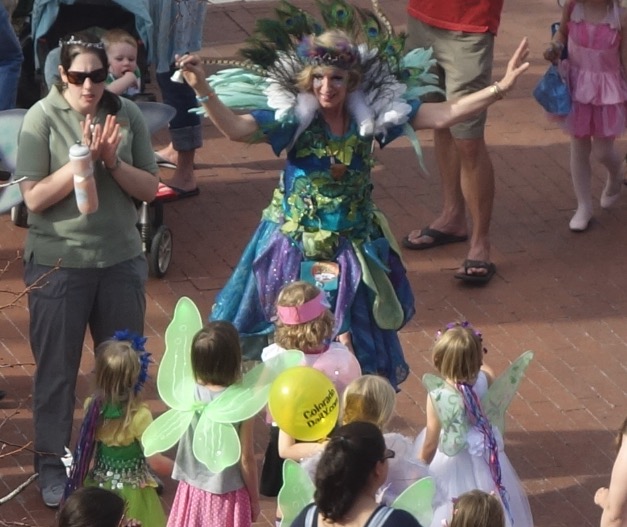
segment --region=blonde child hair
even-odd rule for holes
[[[365,421],[376,425],[382,431],[391,418],[395,405],[395,391],[387,379],[376,375],[363,375],[350,383],[344,391],[342,402],[343,411],[342,424],[347,424],[356,421]]]
[[[96,349],[95,375],[96,393],[102,400],[103,405],[108,404],[121,407],[124,418],[111,420],[102,425],[107,431],[116,436],[131,423],[133,416],[139,407],[141,402],[137,396],[143,382],[140,375],[143,369],[139,354],[133,347],[132,343],[127,340],[116,340],[112,339],[101,343]]]
[[[334,319],[332,312],[327,308],[317,318],[300,324],[288,323],[281,319],[280,313],[275,322],[275,330],[274,339],[277,344],[285,349],[296,349],[304,351],[314,350],[323,345],[326,340],[330,339],[333,333]],[[306,303],[312,301],[322,293],[316,286],[304,281],[295,281],[285,286],[278,295],[277,302],[277,311],[281,308],[302,306]]]
[[[116,44],[122,43],[127,44],[137,49],[138,45],[137,41],[131,34],[124,30],[116,28],[106,31],[101,38],[101,39],[105,46],[105,50],[108,52],[111,45]]]
[[[484,351],[481,336],[467,323],[456,323],[449,326],[439,337],[434,345],[432,355],[433,363],[443,377],[454,382],[474,382],[482,366]]]
[[[457,498],[454,505],[452,518],[448,527],[505,527],[505,519],[502,505],[496,496],[480,490],[473,490],[463,494]]]

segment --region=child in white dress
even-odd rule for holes
[[[445,501],[435,509],[431,527],[441,527],[443,521],[450,520],[453,510],[453,500],[473,488],[494,493],[501,499],[508,527],[534,527],[528,500],[517,476],[505,453],[501,430],[503,414],[516,391],[524,371],[532,358],[531,352],[524,353],[502,376],[495,380],[493,371],[483,364],[484,350],[481,337],[468,323],[449,324],[433,347],[433,361],[442,378],[427,374],[422,379],[428,391],[426,429],[416,438],[417,459],[428,464],[439,490],[445,491]]]

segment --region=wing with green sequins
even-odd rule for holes
[[[450,456],[457,454],[466,444],[466,438],[468,430],[468,422],[465,417],[464,404],[461,394],[455,388],[451,386],[442,378],[432,374],[425,374],[422,379],[423,384],[429,393],[431,400],[438,415],[441,425],[441,430],[439,442],[439,448],[445,453]]]
[[[166,351],[160,365],[157,383],[160,396],[170,409],[151,423],[142,436],[142,442],[146,456],[167,450],[176,444],[188,429],[195,415],[199,414],[198,422],[194,430],[193,449],[195,457],[213,472],[219,472],[239,461],[241,449],[237,431],[233,424],[249,419],[261,410],[267,402],[270,387],[275,378],[285,369],[299,365],[304,355],[299,351],[288,351],[264,363],[260,364],[244,375],[240,382],[229,387],[218,397],[208,403],[196,401],[196,385],[191,366],[191,341],[202,325],[200,314],[194,303],[189,298],[181,298],[176,306],[174,316],[166,332]]]
[[[504,434],[504,421],[505,413],[516,393],[523,377],[534,355],[533,351],[526,351],[515,360],[492,384],[487,392],[481,400],[481,404],[484,411],[490,422],[495,426]]]

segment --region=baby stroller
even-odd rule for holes
[[[5,133],[0,135],[0,169],[7,171],[12,175],[8,182],[0,184],[0,214],[11,211],[11,217],[16,226],[27,227],[27,212],[16,180],[13,178],[17,155],[17,145],[18,135],[26,110],[20,108],[14,110],[0,111],[0,129],[7,130],[13,130],[15,134]],[[165,276],[171,261],[173,249],[173,239],[171,230],[163,224],[163,205],[158,199],[151,203],[141,202],[138,206],[138,220],[137,227],[141,235],[143,249],[147,259],[151,276],[158,278]],[[161,103],[151,102],[138,102],[151,133],[165,126],[173,116],[175,111],[172,107]]]
[[[152,40],[152,23],[149,12],[148,0],[20,0],[13,16],[13,21],[18,30],[25,59],[22,68],[21,88],[18,97],[18,106],[28,108],[46,93],[52,76],[56,71],[57,60],[50,61],[48,79],[43,78],[49,53],[57,48],[59,39],[70,33],[90,29],[98,35],[109,29],[118,28],[123,29],[135,37],[138,43],[138,66],[142,74],[142,86],[149,82],[147,47]],[[141,93],[139,99],[145,100]]]

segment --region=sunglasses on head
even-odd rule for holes
[[[66,73],[68,83],[75,85],[82,85],[88,77],[93,83],[97,84],[104,82],[107,77],[107,71],[105,68],[101,68],[90,72],[86,72],[68,71]]]

